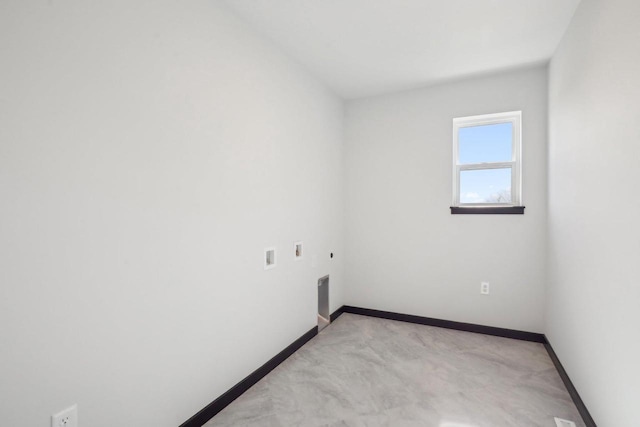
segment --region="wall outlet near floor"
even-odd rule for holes
[[[78,427],[78,418],[77,405],[74,405],[56,414],[52,415],[51,420],[51,427]]]
[[[555,417],[554,418],[557,427],[576,427],[576,425],[574,422],[567,420]]]
[[[481,282],[480,293],[484,295],[489,295],[490,291],[490,287],[489,282]]]

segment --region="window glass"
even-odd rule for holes
[[[490,169],[464,170],[460,172],[460,203],[511,203],[511,184],[512,180],[511,176],[512,172],[512,168],[503,168],[499,169]]]
[[[487,162],[500,162],[512,160],[512,135],[513,127],[512,123],[501,123],[495,124],[465,127],[461,127],[458,131],[459,151],[459,160],[460,164],[478,163]]]

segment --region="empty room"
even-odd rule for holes
[[[330,427],[638,427],[640,396],[640,198],[635,197],[640,180],[640,1],[625,0],[0,0],[0,426],[5,427]]]

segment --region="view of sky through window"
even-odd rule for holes
[[[512,123],[500,123],[498,124],[464,127],[459,129],[458,139],[459,143],[459,164],[503,162],[512,160]],[[501,168],[497,169],[463,170],[460,173],[460,203],[511,203],[511,168]]]
[[[512,161],[512,123],[499,123],[499,124],[465,127],[460,128],[458,136],[459,146],[459,160],[461,164],[488,162]]]
[[[464,170],[460,172],[460,203],[511,203],[511,168],[504,168],[500,169]]]

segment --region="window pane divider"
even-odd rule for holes
[[[498,169],[514,168],[516,162],[512,161],[506,162],[494,162],[488,163],[466,164],[461,164],[457,165],[458,171],[471,170]]]

